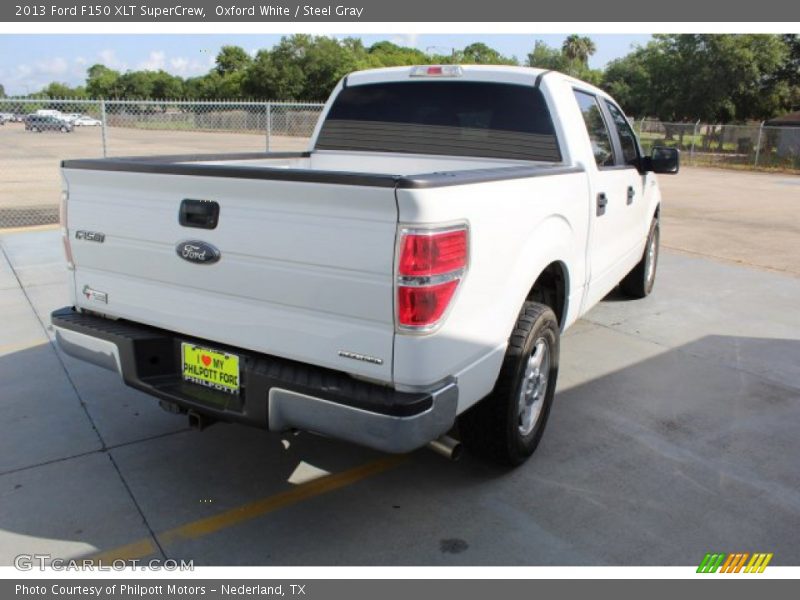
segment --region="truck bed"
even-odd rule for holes
[[[174,155],[65,160],[61,163],[63,168],[130,172],[294,181],[400,188],[435,187],[575,172],[579,169],[558,163],[420,155],[407,155],[334,151],[317,151],[313,152],[283,152]],[[352,164],[358,164],[358,171],[352,171]]]

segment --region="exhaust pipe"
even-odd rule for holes
[[[196,430],[201,431],[212,425],[216,422],[215,420],[205,416],[193,410],[188,410],[188,417],[189,427]]]
[[[428,448],[450,460],[455,461],[459,460],[463,452],[463,448],[461,442],[453,438],[446,435],[444,435],[432,441],[428,444]]]

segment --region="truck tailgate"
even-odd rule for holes
[[[393,268],[397,213],[394,189],[387,187],[314,182],[247,179],[65,168],[63,174],[69,191],[68,227],[75,267],[76,306],[223,344],[270,354],[391,382],[393,330]],[[179,208],[184,199],[213,201],[219,204],[218,225],[212,229],[186,227],[179,224]],[[177,245],[190,240],[212,244],[221,255],[214,264],[192,263],[178,256]],[[75,239],[78,231],[104,234],[104,239]],[[84,294],[84,289],[102,294]]]

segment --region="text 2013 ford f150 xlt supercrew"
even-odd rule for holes
[[[437,439],[458,423],[459,436],[473,450],[516,465],[532,454],[541,437],[556,387],[560,334],[619,283],[630,296],[645,297],[653,287],[658,252],[660,195],[654,172],[677,172],[677,151],[659,147],[645,157],[621,108],[603,91],[559,73],[514,67],[428,66],[361,71],[342,79],[323,110],[308,152],[172,156],[64,161],[63,234],[74,294],[73,303],[51,315],[58,343],[66,353],[118,371],[125,383],[159,398],[165,407],[201,422],[221,420],[276,430],[308,430],[391,452],[406,452]]]

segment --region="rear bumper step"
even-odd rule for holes
[[[458,390],[455,383],[447,383],[433,391],[414,393],[398,392],[391,388],[354,379],[343,373],[211,342],[127,321],[106,319],[67,307],[52,312],[51,318],[58,344],[65,353],[119,373],[126,384],[163,400],[218,420],[236,422],[277,431],[300,429],[316,432],[388,452],[406,452],[422,446],[449,430],[456,417]],[[181,376],[181,342],[196,343],[238,355],[240,359],[241,394],[232,395],[185,382]]]

